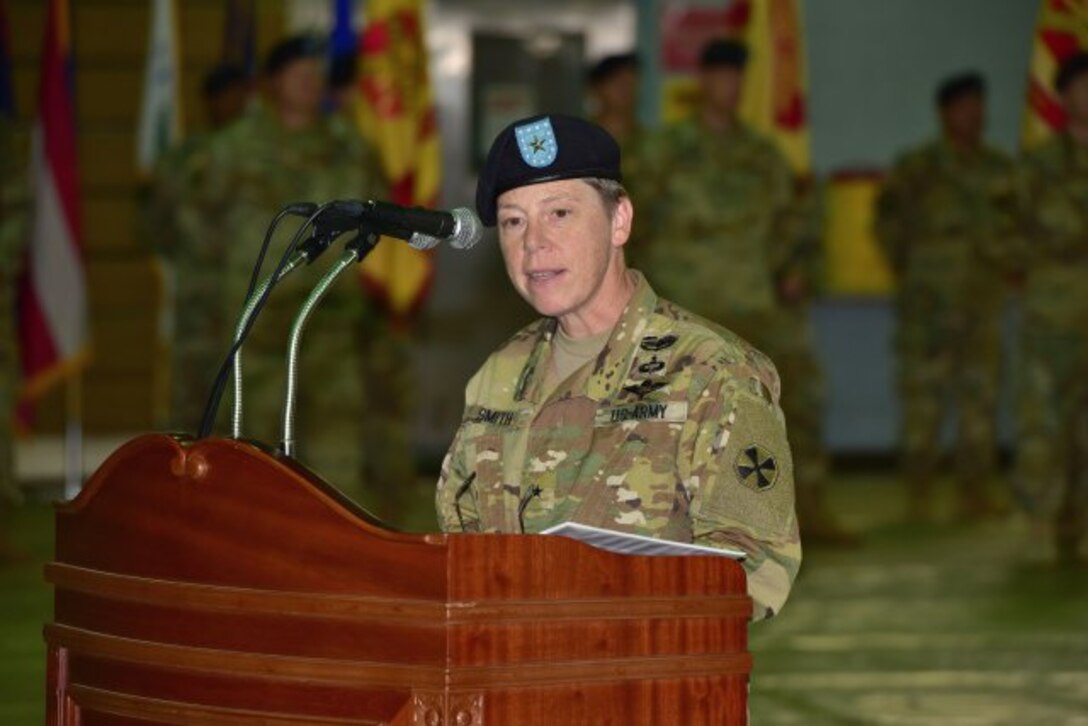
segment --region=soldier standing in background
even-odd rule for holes
[[[625,179],[631,180],[637,177],[642,144],[646,134],[638,119],[639,64],[637,54],[632,52],[606,56],[591,67],[587,74],[587,85],[592,101],[593,121],[608,131],[620,146],[622,153],[623,172]]]
[[[942,127],[942,137],[902,156],[894,166],[877,201],[877,235],[897,278],[899,389],[902,412],[902,451],[912,513],[919,520],[932,517],[932,487],[939,470],[941,424],[950,405],[958,412],[958,441],[955,447],[955,465],[959,481],[960,515],[969,520],[995,512],[988,490],[996,465],[996,422],[1001,352],[1001,316],[1006,289],[1004,278],[991,262],[996,246],[1013,231],[1013,165],[1004,154],[984,144],[985,83],[981,75],[970,73],[951,77],[939,85],[936,99]]]
[[[16,286],[28,241],[30,191],[26,165],[28,156],[21,130],[14,121],[0,116],[0,563],[14,557],[7,535],[10,511],[21,502],[21,497],[15,476],[14,459],[14,419],[20,383],[15,306],[16,300]]]
[[[240,117],[249,101],[251,81],[242,69],[227,64],[212,69],[205,77],[202,90],[208,124],[207,129],[189,134],[185,140],[162,155],[155,166],[147,221],[147,236],[168,262],[167,289],[173,291],[172,299],[167,301],[172,322],[170,372],[171,383],[169,425],[174,430],[193,432],[198,428],[208,392],[223,357],[229,321],[224,319],[223,278],[224,251],[203,235],[199,205],[195,204],[210,161],[208,147],[215,134]]]
[[[802,200],[786,161],[776,147],[742,122],[737,115],[748,49],[735,41],[713,40],[704,48],[699,61],[700,105],[697,117],[664,130],[647,142],[641,174],[629,182],[643,218],[629,253],[668,299],[736,332],[770,355],[782,379],[782,407],[789,425],[789,437],[794,456],[798,514],[803,536],[811,543],[848,544],[854,541],[827,510],[824,493],[828,477],[828,458],[823,443],[824,384],[821,367],[815,357],[806,303],[816,282],[820,240],[818,195],[810,188]]]
[[[322,115],[321,106],[326,89],[323,44],[306,35],[285,39],[271,50],[264,65],[265,101],[214,138],[209,147],[200,200],[204,240],[222,250],[225,280],[224,319],[232,326],[242,308],[253,265],[270,220],[287,204],[300,201],[326,201],[341,198],[383,198],[385,191],[380,168],[356,132],[339,115]],[[306,334],[301,351],[298,423],[300,460],[353,497],[361,496],[363,483],[362,441],[365,416],[365,382],[361,374],[362,342],[357,333],[371,313],[355,275],[345,273],[329,291]],[[317,270],[306,269],[284,279],[272,294],[245,347],[245,435],[267,442],[278,442],[285,385],[285,352],[289,328],[317,279]],[[289,222],[282,224],[271,243],[271,259],[276,260],[296,226]],[[226,352],[230,336],[222,337],[220,350]]]
[[[1024,232],[1020,261],[1027,273],[1024,300],[1025,315],[1021,341],[1023,366],[1019,405],[1019,444],[1016,489],[1030,511],[1055,544],[1060,562],[1084,561],[1083,545],[1088,524],[1088,269],[1088,53],[1080,52],[1061,64],[1055,84],[1063,102],[1067,120],[1066,129],[1029,154],[1022,164],[1019,186]]]

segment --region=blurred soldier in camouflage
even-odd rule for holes
[[[300,201],[326,201],[339,198],[382,198],[385,192],[378,166],[358,136],[339,116],[322,116],[321,108],[325,87],[322,45],[310,37],[298,36],[284,40],[270,51],[265,66],[266,101],[214,137],[193,172],[200,177],[201,242],[220,257],[224,277],[223,318],[231,329],[241,309],[254,262],[271,218],[287,204]],[[370,314],[355,276],[346,274],[334,285],[317,312],[302,345],[298,422],[300,459],[353,497],[362,495],[362,425],[367,414],[361,370],[362,342],[356,334]],[[277,286],[245,347],[245,435],[267,442],[278,442],[283,402],[286,341],[291,324],[316,279],[315,271],[306,270],[286,278]],[[272,239],[272,260],[278,258],[294,228],[286,222]],[[220,340],[220,350],[226,352],[230,335]]]
[[[606,56],[592,66],[587,74],[587,85],[591,97],[594,122],[608,131],[619,144],[622,152],[623,173],[626,179],[636,179],[643,144],[646,134],[638,119],[639,64],[637,54],[631,53]]]
[[[631,231],[634,209],[620,181],[620,148],[602,128],[582,119],[554,115],[520,120],[503,131],[494,142],[478,183],[476,205],[485,226],[497,225],[502,254],[513,286],[543,318],[523,329],[491,356],[467,386],[464,418],[444,462],[436,496],[440,523],[445,531],[538,532],[565,520],[677,541],[742,548],[757,620],[779,612],[800,566],[801,552],[794,507],[793,465],[778,399],[779,381],[772,362],[735,335],[658,297],[642,275],[626,266],[623,250]]]
[[[0,563],[14,555],[7,539],[8,522],[11,509],[19,503],[21,498],[15,477],[14,462],[14,418],[20,382],[15,308],[16,286],[29,234],[29,183],[25,166],[28,156],[24,135],[16,122],[0,115]]]
[[[704,317],[724,325],[767,352],[777,366],[783,382],[782,406],[789,424],[796,471],[798,515],[807,543],[848,544],[856,539],[841,528],[827,509],[824,494],[829,469],[822,434],[825,391],[822,370],[814,354],[806,303],[817,282],[820,244],[820,198],[816,187],[798,188],[785,160],[771,142],[760,136],[737,118],[747,48],[737,42],[717,40],[709,43],[701,53],[699,78],[701,97],[699,117],[666,129],[648,142],[640,177],[630,180],[643,217],[631,251],[633,260],[670,299]]]
[[[967,519],[984,516],[996,509],[988,494],[996,456],[995,425],[1001,351],[1001,316],[1005,291],[1004,278],[991,262],[996,244],[1013,232],[1013,167],[1008,157],[983,143],[985,89],[982,77],[973,73],[951,77],[938,87],[937,100],[943,132],[942,137],[902,156],[892,170],[877,201],[877,236],[897,277],[899,391],[903,414],[902,427],[904,466],[913,514],[922,520],[931,516],[932,484],[939,471],[941,424],[950,406],[958,413],[959,434],[954,456],[960,489],[960,515]]]
[[[412,444],[412,415],[416,401],[416,381],[412,358],[417,342],[413,313],[397,316],[376,301],[375,310],[355,333],[362,338],[365,353],[360,373],[365,380],[382,382],[367,391],[367,415],[363,422],[363,455],[366,482],[376,485],[380,498],[370,500],[376,514],[396,524],[412,514],[405,510],[411,505],[423,506],[410,485],[417,480]],[[360,111],[358,104],[367,103],[359,91],[357,53],[333,56],[328,72],[329,92],[328,112],[339,114],[347,125],[353,128],[357,125]]]
[[[206,130],[190,133],[185,140],[161,156],[155,167],[146,233],[169,263],[168,279],[173,292],[172,299],[167,301],[173,322],[170,370],[171,387],[169,425],[176,431],[195,431],[198,427],[208,390],[223,357],[228,322],[224,318],[223,250],[215,247],[202,237],[200,206],[195,203],[203,185],[208,163],[208,147],[216,132],[226,127],[244,112],[249,96],[250,80],[240,68],[224,65],[212,69],[204,79],[202,90],[208,122]]]
[[[1065,130],[1028,155],[1023,163],[1019,186],[1024,230],[1021,260],[1027,272],[1022,337],[1023,365],[1019,406],[1019,439],[1017,489],[1032,514],[1051,531],[1061,561],[1085,560],[1084,546],[1088,527],[1088,53],[1081,52],[1062,62],[1055,83],[1063,101],[1068,124]]]

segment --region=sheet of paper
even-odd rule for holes
[[[726,549],[678,542],[614,531],[574,522],[563,522],[541,532],[541,534],[567,536],[595,547],[616,553],[645,556],[685,556],[700,555],[723,556],[742,561],[747,555],[739,549]]]

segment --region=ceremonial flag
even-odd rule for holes
[[[360,87],[364,102],[357,104],[359,128],[378,152],[391,187],[392,201],[404,205],[434,206],[439,194],[441,158],[432,88],[429,80],[428,59],[423,30],[423,0],[367,0],[367,23],[360,40],[361,68]],[[380,244],[363,263],[364,282],[396,315],[407,315],[417,309],[428,291],[433,273],[431,255],[400,244]]]
[[[49,0],[40,80],[38,116],[34,131],[32,167],[35,206],[27,263],[19,285],[18,302],[22,365],[25,384],[20,417],[29,424],[30,402],[53,384],[80,369],[88,357],[86,284],[82,247],[72,65],[70,12],[67,0]]]
[[[730,10],[730,30],[745,42],[749,50],[740,110],[741,118],[776,143],[797,175],[806,175],[811,171],[810,138],[807,114],[807,68],[802,28],[802,14],[799,0],[736,0]]]
[[[10,28],[7,17],[6,6],[3,0],[0,0],[0,114],[9,117],[15,117],[15,102],[12,75],[10,44]]]
[[[173,0],[153,0],[151,7],[142,105],[137,137],[137,168],[145,174],[150,174],[157,158],[181,138],[180,85],[175,11]]]
[[[1035,30],[1027,99],[1022,134],[1022,142],[1025,149],[1035,146],[1065,126],[1065,114],[1053,85],[1054,76],[1063,61],[1078,51],[1088,49],[1088,0],[1042,0]]]

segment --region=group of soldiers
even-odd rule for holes
[[[1012,494],[1035,521],[1039,537],[1061,562],[1083,562],[1088,518],[1088,294],[1084,284],[1088,271],[1088,53],[1080,52],[1062,62],[1053,82],[1066,116],[1066,129],[1016,161],[983,143],[986,86],[983,77],[972,72],[950,78],[937,89],[936,102],[943,132],[941,138],[901,156],[886,181],[877,206],[877,236],[897,277],[899,387],[904,419],[904,467],[914,512],[924,518],[931,514],[932,484],[941,468],[940,439],[942,418],[950,407],[958,414],[958,435],[954,449],[961,513],[968,519],[1001,510],[991,495],[996,463],[995,421],[1001,368],[1003,306],[1011,293],[1020,292],[1023,313],[1019,351],[1016,457]]]
[[[941,424],[950,407],[957,412],[960,433],[954,449],[962,515],[981,518],[1001,509],[992,495],[997,451],[995,428],[1003,307],[1010,291],[1022,294],[1024,315],[1019,376],[1016,498],[1042,523],[1062,559],[1077,558],[1088,517],[1088,293],[1088,54],[1080,53],[1064,62],[1055,81],[1068,119],[1067,129],[1017,163],[984,143],[985,83],[976,73],[954,77],[939,86],[936,101],[942,136],[897,160],[877,204],[876,235],[898,280],[896,297],[904,470],[914,516],[932,516],[933,484],[941,471]],[[822,210],[820,185],[794,176],[779,150],[737,117],[748,51],[739,43],[718,39],[705,46],[699,61],[700,106],[691,120],[651,132],[637,122],[638,61],[633,54],[605,58],[587,76],[597,121],[621,144],[624,178],[639,214],[627,253],[663,296],[740,334],[769,355],[778,367],[794,460],[799,521],[806,541],[845,544],[856,540],[839,522],[823,496],[830,477],[823,441],[824,380],[813,347],[806,307],[819,287]],[[161,158],[147,208],[148,238],[160,244],[174,280],[171,428],[194,431],[230,338],[268,222],[285,204],[303,200],[387,197],[388,180],[345,113],[329,110],[323,46],[305,35],[285,39],[268,54],[255,95],[252,79],[234,67],[217,68],[205,81],[209,125]],[[329,294],[303,348],[302,381],[314,382],[300,398],[301,456],[351,495],[366,499],[362,486],[378,463],[402,478],[411,472],[406,419],[389,423],[403,435],[375,431],[365,405],[378,345],[389,339],[387,318],[361,293],[357,280],[345,275]],[[282,340],[311,282],[288,277],[268,305],[246,346],[246,436],[276,442],[284,369]],[[25,170],[10,168],[27,154],[4,148],[0,212],[0,408],[14,408],[14,286],[27,228]],[[0,418],[0,509],[15,501],[9,415]],[[271,240],[281,250],[296,223],[284,223]],[[4,125],[5,148],[18,136]]]
[[[996,425],[1004,308],[1010,294],[1020,291],[1023,301],[1014,497],[1032,516],[1061,561],[1078,560],[1088,524],[1088,383],[1088,201],[1088,54],[1078,53],[1063,63],[1054,81],[1067,116],[1067,129],[1018,162],[984,143],[986,86],[976,72],[953,76],[940,84],[935,99],[942,130],[939,138],[899,157],[884,183],[876,207],[875,233],[896,277],[898,384],[902,409],[903,470],[913,519],[925,521],[933,517],[934,485],[942,471],[941,423],[954,411],[959,431],[953,448],[961,519],[973,520],[1003,511],[993,486],[997,457]],[[782,402],[795,459],[798,515],[806,542],[850,543],[855,539],[831,513],[824,496],[829,474],[821,427],[825,393],[805,309],[820,279],[821,194],[810,181],[795,178],[777,148],[737,118],[747,52],[742,44],[725,40],[708,43],[698,61],[700,104],[692,119],[651,133],[637,123],[638,60],[634,54],[606,57],[587,76],[600,124],[611,131],[623,146],[625,178],[640,215],[628,253],[664,296],[749,338],[775,361],[782,379]]]

